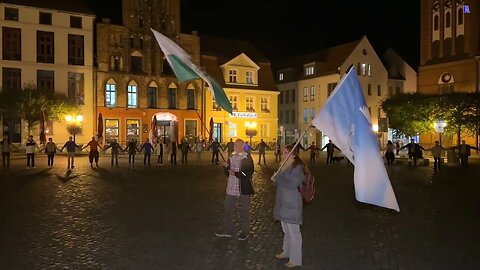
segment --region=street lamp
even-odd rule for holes
[[[256,131],[257,123],[255,122],[247,122],[249,121],[245,122],[246,130],[246,136],[249,136],[250,140],[250,148],[252,144],[252,137],[256,135],[257,135],[257,129]]]
[[[441,120],[437,120],[434,124],[435,131],[438,133],[439,133],[439,140],[440,146],[442,143],[442,133],[443,133],[445,128],[447,125],[447,123],[445,121]]]
[[[73,135],[73,140],[75,143],[75,139],[76,135],[77,134],[81,133],[82,129],[83,115],[79,114],[80,115],[67,115],[65,116],[65,120],[67,123],[67,130],[69,134]]]

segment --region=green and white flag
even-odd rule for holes
[[[208,85],[217,104],[226,111],[232,115],[232,106],[222,87],[216,82],[209,75],[194,64],[190,56],[179,46],[174,42],[159,32],[151,29],[170,66],[174,72],[178,80],[182,82],[198,79],[203,79]]]

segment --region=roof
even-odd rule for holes
[[[92,15],[96,14],[91,10],[90,10],[86,2],[82,0],[0,0],[0,3],[6,3],[15,5],[42,8],[61,11],[65,11],[75,13],[85,14]]]
[[[275,65],[275,70],[278,71],[289,69],[298,70],[297,75],[292,78],[288,81],[301,79],[304,77],[302,71],[305,64],[315,63],[315,76],[337,73],[339,68],[353,51],[362,39],[328,48],[304,55],[299,56],[295,56],[280,62]]]
[[[248,41],[238,40],[218,37],[206,36],[200,36],[201,66],[205,68],[207,73],[211,76],[224,88],[232,88],[273,91],[278,91],[273,75],[270,61],[257,49]],[[258,85],[253,86],[249,85],[231,85],[225,83],[221,66],[233,59],[243,53],[253,61],[261,68],[258,71]]]

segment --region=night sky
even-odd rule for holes
[[[183,32],[187,33],[193,30],[198,30],[200,35],[204,34],[250,40],[272,60],[280,59],[297,54],[306,53],[332,46],[356,40],[366,35],[379,54],[389,46],[396,50],[412,67],[416,68],[419,60],[419,42],[420,0],[348,0],[340,1],[296,0],[289,4],[283,4],[287,1],[261,0],[247,0],[239,1],[217,0],[204,1],[198,0],[182,0],[181,20]],[[119,8],[112,7],[112,2],[117,2],[120,6],[121,0],[108,1],[108,6],[97,0],[87,0],[100,17],[108,17],[118,22],[121,17]]]

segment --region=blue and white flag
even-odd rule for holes
[[[377,138],[372,129],[372,124],[369,111],[366,103],[362,88],[358,80],[354,66],[339,83],[327,101],[325,105],[312,121],[312,124],[327,135],[333,142],[355,166],[354,175],[355,196],[358,201],[375,205],[399,211],[399,207],[381,156]]]

